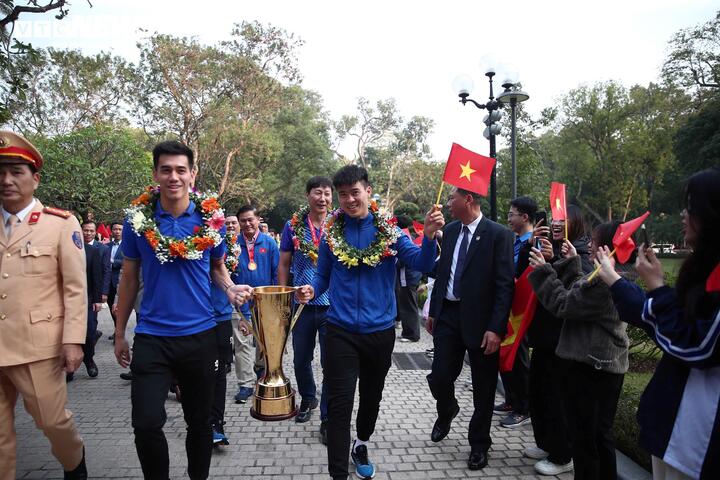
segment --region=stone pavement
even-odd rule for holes
[[[492,433],[494,444],[490,452],[488,468],[473,473],[465,467],[468,454],[467,429],[472,410],[472,392],[465,388],[465,380],[469,378],[469,368],[465,368],[457,383],[457,395],[461,410],[448,437],[438,444],[431,442],[429,435],[435,419],[435,408],[425,377],[428,372],[421,370],[399,370],[394,364],[388,375],[376,431],[371,440],[370,456],[378,468],[376,480],[471,478],[500,479],[539,479],[532,467],[533,461],[522,457],[522,449],[532,442],[531,426],[511,430],[493,425]],[[215,479],[246,478],[308,480],[329,478],[326,473],[326,449],[319,441],[319,420],[317,412],[309,422],[300,424],[290,421],[263,423],[249,416],[250,404],[236,405],[232,399],[237,387],[233,371],[228,376],[226,431],[232,445],[215,450],[209,477]],[[89,378],[83,366],[69,385],[69,404],[86,444],[89,478],[142,478],[130,423],[130,384],[117,376],[122,371],[115,361],[111,342],[107,338],[113,327],[106,308],[100,315],[100,328],[104,333],[97,346],[96,360],[100,373],[96,379]],[[50,452],[48,442],[18,402],[16,425],[18,440],[18,478],[62,478],[61,468]],[[186,478],[186,460],[184,448],[185,426],[180,405],[171,394],[166,405],[168,418],[165,429],[171,456],[171,479]],[[419,343],[396,343],[395,352],[422,352],[431,345],[431,338],[424,333]],[[295,385],[290,352],[285,357],[285,372]],[[573,476],[565,474],[558,478],[569,480]],[[316,379],[321,377],[317,361]]]

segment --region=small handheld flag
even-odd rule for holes
[[[550,203],[552,219],[555,220],[567,220],[566,188],[565,184],[556,182],[552,182],[550,192]]]
[[[483,196],[487,196],[491,175],[496,163],[495,159],[478,154],[467,149],[455,143],[453,143],[443,176],[443,181],[459,188],[477,193]]]
[[[649,215],[649,210],[646,213],[634,219],[619,225],[616,231],[612,242],[614,247],[609,257],[611,257],[617,254],[618,261],[623,264],[627,262],[635,248],[635,244],[632,238],[632,234],[638,229]],[[588,281],[593,280],[600,270],[599,264],[589,277]]]
[[[650,214],[650,212],[646,212],[641,216],[620,225],[618,227],[613,238],[613,246],[616,252],[618,261],[623,264],[627,262],[635,248],[635,243],[632,238],[632,234],[640,227]]]

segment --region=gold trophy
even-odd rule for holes
[[[254,288],[253,304],[251,308],[253,332],[257,345],[261,349],[265,362],[265,373],[256,383],[252,405],[250,412],[253,418],[265,421],[275,421],[293,418],[298,412],[295,402],[295,393],[288,378],[284,374],[282,368],[282,358],[289,333],[293,328],[304,306],[300,304],[292,315],[295,288],[284,286],[262,286]]]

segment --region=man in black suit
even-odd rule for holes
[[[431,434],[433,442],[440,442],[449,432],[453,418],[458,414],[459,408],[454,392],[454,383],[462,369],[464,356],[467,350],[471,368],[473,389],[474,411],[469,427],[469,442],[472,447],[467,466],[473,471],[487,466],[487,452],[491,445],[490,430],[498,371],[500,342],[505,333],[514,290],[513,234],[510,230],[484,217],[480,208],[480,195],[454,187],[448,205],[455,220],[444,228],[442,253],[436,267],[436,278],[432,294],[427,328],[433,335],[434,355],[431,373],[427,376],[431,392],[437,403],[438,417]]]
[[[87,330],[85,342],[83,349],[84,356],[83,361],[86,367],[88,375],[93,378],[98,376],[98,368],[94,361],[94,357],[97,327],[97,312],[101,309],[102,305],[103,267],[103,250],[91,245],[87,241],[84,245],[86,265],[88,309],[87,318]],[[86,228],[91,224],[93,231],[95,228],[94,224],[90,222],[81,225],[85,239]],[[73,373],[66,373],[66,381],[72,381],[74,377]]]
[[[111,268],[109,287],[107,299],[107,303],[111,308],[111,314],[114,325],[116,321],[116,315],[112,308],[113,307],[119,283],[120,273],[124,257],[121,249],[123,224],[119,222],[112,222],[111,227],[112,240],[107,246],[109,249],[109,256]],[[114,334],[109,337],[110,341],[114,339]]]

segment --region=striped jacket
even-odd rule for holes
[[[718,343],[720,335],[720,306],[707,318],[699,318],[691,323],[685,319],[674,289],[666,286],[653,290],[647,294],[634,283],[621,278],[611,288],[612,296],[622,320],[644,329],[664,353],[641,399],[637,415],[641,431],[640,443],[650,453],[692,478],[707,480],[720,478],[720,358]]]

